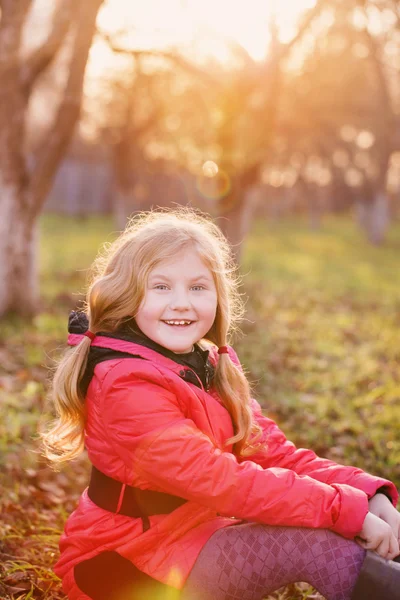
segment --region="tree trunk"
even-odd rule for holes
[[[316,190],[309,188],[309,192],[307,198],[308,212],[309,224],[311,231],[316,231],[320,230],[321,226],[321,214],[318,195]]]
[[[318,186],[309,186],[308,204],[309,214],[309,222],[311,230],[316,231],[321,229],[323,215],[327,212],[327,206],[328,200],[327,195],[328,193],[326,188]]]
[[[0,318],[9,313],[30,316],[37,310],[38,287],[36,261],[36,222],[60,162],[70,141],[79,113],[85,67],[95,29],[96,15],[103,0],[89,0],[83,4],[70,0],[66,0],[66,8],[55,17],[53,32],[44,44],[22,63],[20,62],[21,44],[21,34],[29,11],[30,0],[16,0],[4,6],[0,24],[0,79],[2,83],[0,90],[0,300]],[[25,120],[32,88],[38,76],[50,63],[60,45],[59,40],[54,41],[55,33],[65,35],[68,28],[65,22],[65,13],[74,15],[75,36],[69,71],[63,97],[54,121],[50,126],[36,155],[36,161],[31,171],[27,168]],[[75,12],[68,13],[74,7]]]
[[[142,201],[135,197],[135,188],[127,189],[114,185],[114,193],[112,205],[113,221],[118,231],[123,231],[127,225],[129,218],[137,212],[143,209]]]
[[[384,241],[389,225],[389,205],[387,193],[381,190],[376,192],[372,201],[366,208],[366,217],[365,221],[366,229],[369,241],[374,245],[382,245]]]
[[[125,129],[121,134],[120,140],[112,146],[112,161],[114,177],[114,191],[112,207],[113,213],[113,220],[118,230],[124,230],[129,216],[133,211],[132,206],[132,191],[134,183],[134,164],[133,156],[134,152],[132,148],[133,142],[129,136],[129,120],[127,121]],[[128,115],[130,119],[130,111]]]
[[[25,201],[25,187],[28,176],[23,149],[27,103],[27,97],[21,84],[19,58],[23,24],[28,14],[29,3],[25,0],[16,2],[5,7],[0,24],[0,79],[2,83],[0,94],[0,278],[0,315],[10,311],[25,315],[33,313],[35,304],[36,292],[35,285],[30,289],[30,284],[34,278],[33,257],[31,261],[26,260],[33,241],[32,234],[26,226],[26,219],[28,211]],[[21,290],[24,288],[20,298],[17,297],[17,290]]]
[[[355,204],[355,215],[356,221],[359,227],[364,230],[367,231],[367,215],[368,217],[367,207],[365,203],[359,198],[358,198]]]
[[[233,191],[229,198],[233,202],[230,210],[225,213],[220,214],[216,221],[218,225],[230,243],[235,260],[239,264],[241,263],[243,251],[243,244],[252,226],[253,218],[259,200],[258,191],[254,188]],[[235,197],[232,197],[235,192]]]
[[[3,283],[0,287],[0,314],[13,313],[25,316],[31,316],[36,311],[38,298],[36,254],[37,240],[37,231],[35,221],[31,219],[28,211],[21,209],[20,190],[15,186],[2,187],[2,200],[0,204],[0,279]]]

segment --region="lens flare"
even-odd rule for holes
[[[216,176],[219,170],[218,166],[214,161],[208,160],[203,164],[202,169],[204,176],[207,177],[211,178]]]
[[[177,567],[173,567],[170,572],[168,576],[167,584],[173,587],[174,588],[178,588],[182,586],[183,580],[182,574],[178,568]],[[172,595],[173,598],[178,598],[179,596],[179,589],[175,589],[177,590],[172,590],[177,592],[176,596],[175,594]]]
[[[229,175],[223,170],[217,167],[218,166],[214,163],[218,170],[213,176],[205,175],[203,165],[202,173],[197,177],[196,184],[197,189],[203,197],[213,200],[217,200],[228,195],[231,189],[231,180]]]

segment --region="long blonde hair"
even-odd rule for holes
[[[189,246],[194,247],[213,275],[217,292],[217,308],[214,323],[200,344],[204,349],[212,343],[219,347],[229,344],[233,332],[237,330],[244,311],[244,306],[239,289],[239,278],[229,245],[219,228],[207,216],[188,208],[162,209],[141,213],[132,218],[124,232],[112,243],[105,247],[93,264],[91,282],[88,288],[86,300],[86,313],[89,320],[89,329],[93,332],[115,332],[119,326],[136,314],[144,297],[149,273],[159,262],[176,257],[177,252]],[[90,339],[85,336],[78,345],[67,350],[57,367],[52,385],[51,393],[58,419],[51,424],[49,431],[41,433],[44,455],[55,464],[75,458],[84,449],[84,431],[86,415],[85,403],[79,384],[85,370],[90,347]],[[250,386],[245,374],[235,365],[227,354],[221,354],[215,371],[213,383],[231,417],[234,429],[234,436],[227,440],[225,444],[234,444],[236,453],[246,457],[258,449],[257,443],[261,433],[260,427],[253,421],[250,406]]]

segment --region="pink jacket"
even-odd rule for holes
[[[145,359],[127,358],[106,361],[97,365],[86,398],[88,414],[85,436],[85,443],[90,461],[102,472],[126,484],[184,497],[189,501],[169,514],[150,517],[151,528],[143,533],[141,520],[109,512],[96,506],[84,490],[77,508],[68,518],[60,543],[61,556],[53,570],[62,578],[64,590],[70,600],[87,600],[74,581],[73,566],[105,550],[115,550],[149,575],[176,588],[182,587],[202,547],[216,530],[246,520],[272,525],[295,526],[330,529],[350,539],[360,531],[368,509],[368,499],[382,486],[386,486],[395,506],[399,495],[391,481],[370,475],[357,468],[341,465],[318,457],[310,450],[295,447],[272,420],[263,416],[258,403],[252,400],[253,414],[263,430],[268,447],[247,459],[238,458],[223,442],[234,434],[230,417],[213,388],[208,392],[184,381],[179,374],[185,367],[144,346],[98,335],[91,344],[140,355]],[[210,360],[216,365],[218,355],[214,346],[210,351]],[[239,365],[235,351],[230,347],[230,358]],[[78,343],[82,336],[71,335],[72,343]]]

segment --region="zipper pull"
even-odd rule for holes
[[[205,367],[205,373],[206,391],[208,392],[210,388],[211,372],[211,370],[208,364],[206,364]]]

